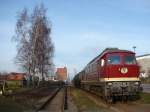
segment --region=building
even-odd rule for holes
[[[25,82],[26,84],[25,80],[26,82],[26,74],[24,73],[19,73],[11,72],[13,73],[9,73],[5,75],[0,75],[0,81],[4,81],[8,84],[6,85],[17,86],[21,86],[26,85]]]
[[[57,68],[56,74],[57,80],[66,81],[67,79],[67,68],[65,67],[63,68]]]
[[[140,76],[142,77],[146,77],[150,76],[150,54],[147,54],[139,56],[136,57],[137,61],[140,66],[140,72],[141,72]]]
[[[17,73],[13,72],[9,74],[7,78],[7,80],[24,80],[24,79],[26,75],[25,73]]]
[[[55,81],[56,80],[56,76],[54,75],[50,75],[52,76],[48,76],[48,80],[51,81]]]
[[[17,73],[13,72],[5,75],[0,75],[0,80],[23,80],[25,78],[26,74],[24,73]]]
[[[8,75],[0,75],[0,81],[8,80],[7,79]]]

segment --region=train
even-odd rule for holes
[[[125,98],[132,97],[134,96],[138,98],[141,91],[141,82],[139,77],[140,71],[140,67],[137,62],[136,60],[135,53],[131,51],[118,49],[119,48],[106,48],[102,53],[89,62],[83,70],[77,74],[75,76],[73,80],[74,85],[77,87],[82,88],[89,91],[95,91],[107,101],[110,102],[112,102],[114,98],[118,97]]]

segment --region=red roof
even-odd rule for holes
[[[0,75],[0,80],[6,80],[8,76],[9,75]]]
[[[2,75],[0,76],[0,80],[23,80],[25,75],[27,74],[23,73],[15,73],[13,72],[7,75]]]

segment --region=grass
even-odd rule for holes
[[[0,112],[24,112],[22,111],[26,108],[22,106],[20,104],[16,102],[12,99],[3,97],[4,96],[0,96]]]
[[[33,108],[32,98],[28,99],[24,96],[18,96],[20,97],[16,96],[11,97],[13,96],[0,96],[0,112],[24,112],[26,110],[32,110]],[[31,89],[33,88],[16,88],[12,90],[14,91],[12,92],[19,93],[30,90]],[[5,92],[7,92],[6,90]]]
[[[139,102],[146,104],[150,104],[150,93],[142,93],[140,94],[141,98]]]
[[[82,90],[78,89],[76,89],[72,88],[71,90],[71,94],[73,98],[73,99],[75,102],[75,103],[77,106],[79,112],[104,112],[104,109],[95,104],[93,101],[88,98]]]
[[[13,92],[18,93],[24,92],[30,90],[34,89],[31,87],[23,87],[19,88],[13,89]]]

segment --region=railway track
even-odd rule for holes
[[[64,112],[65,109],[67,109],[67,87],[62,87],[64,88],[60,88],[56,90],[56,91],[52,93],[50,97],[35,111],[38,112]]]

